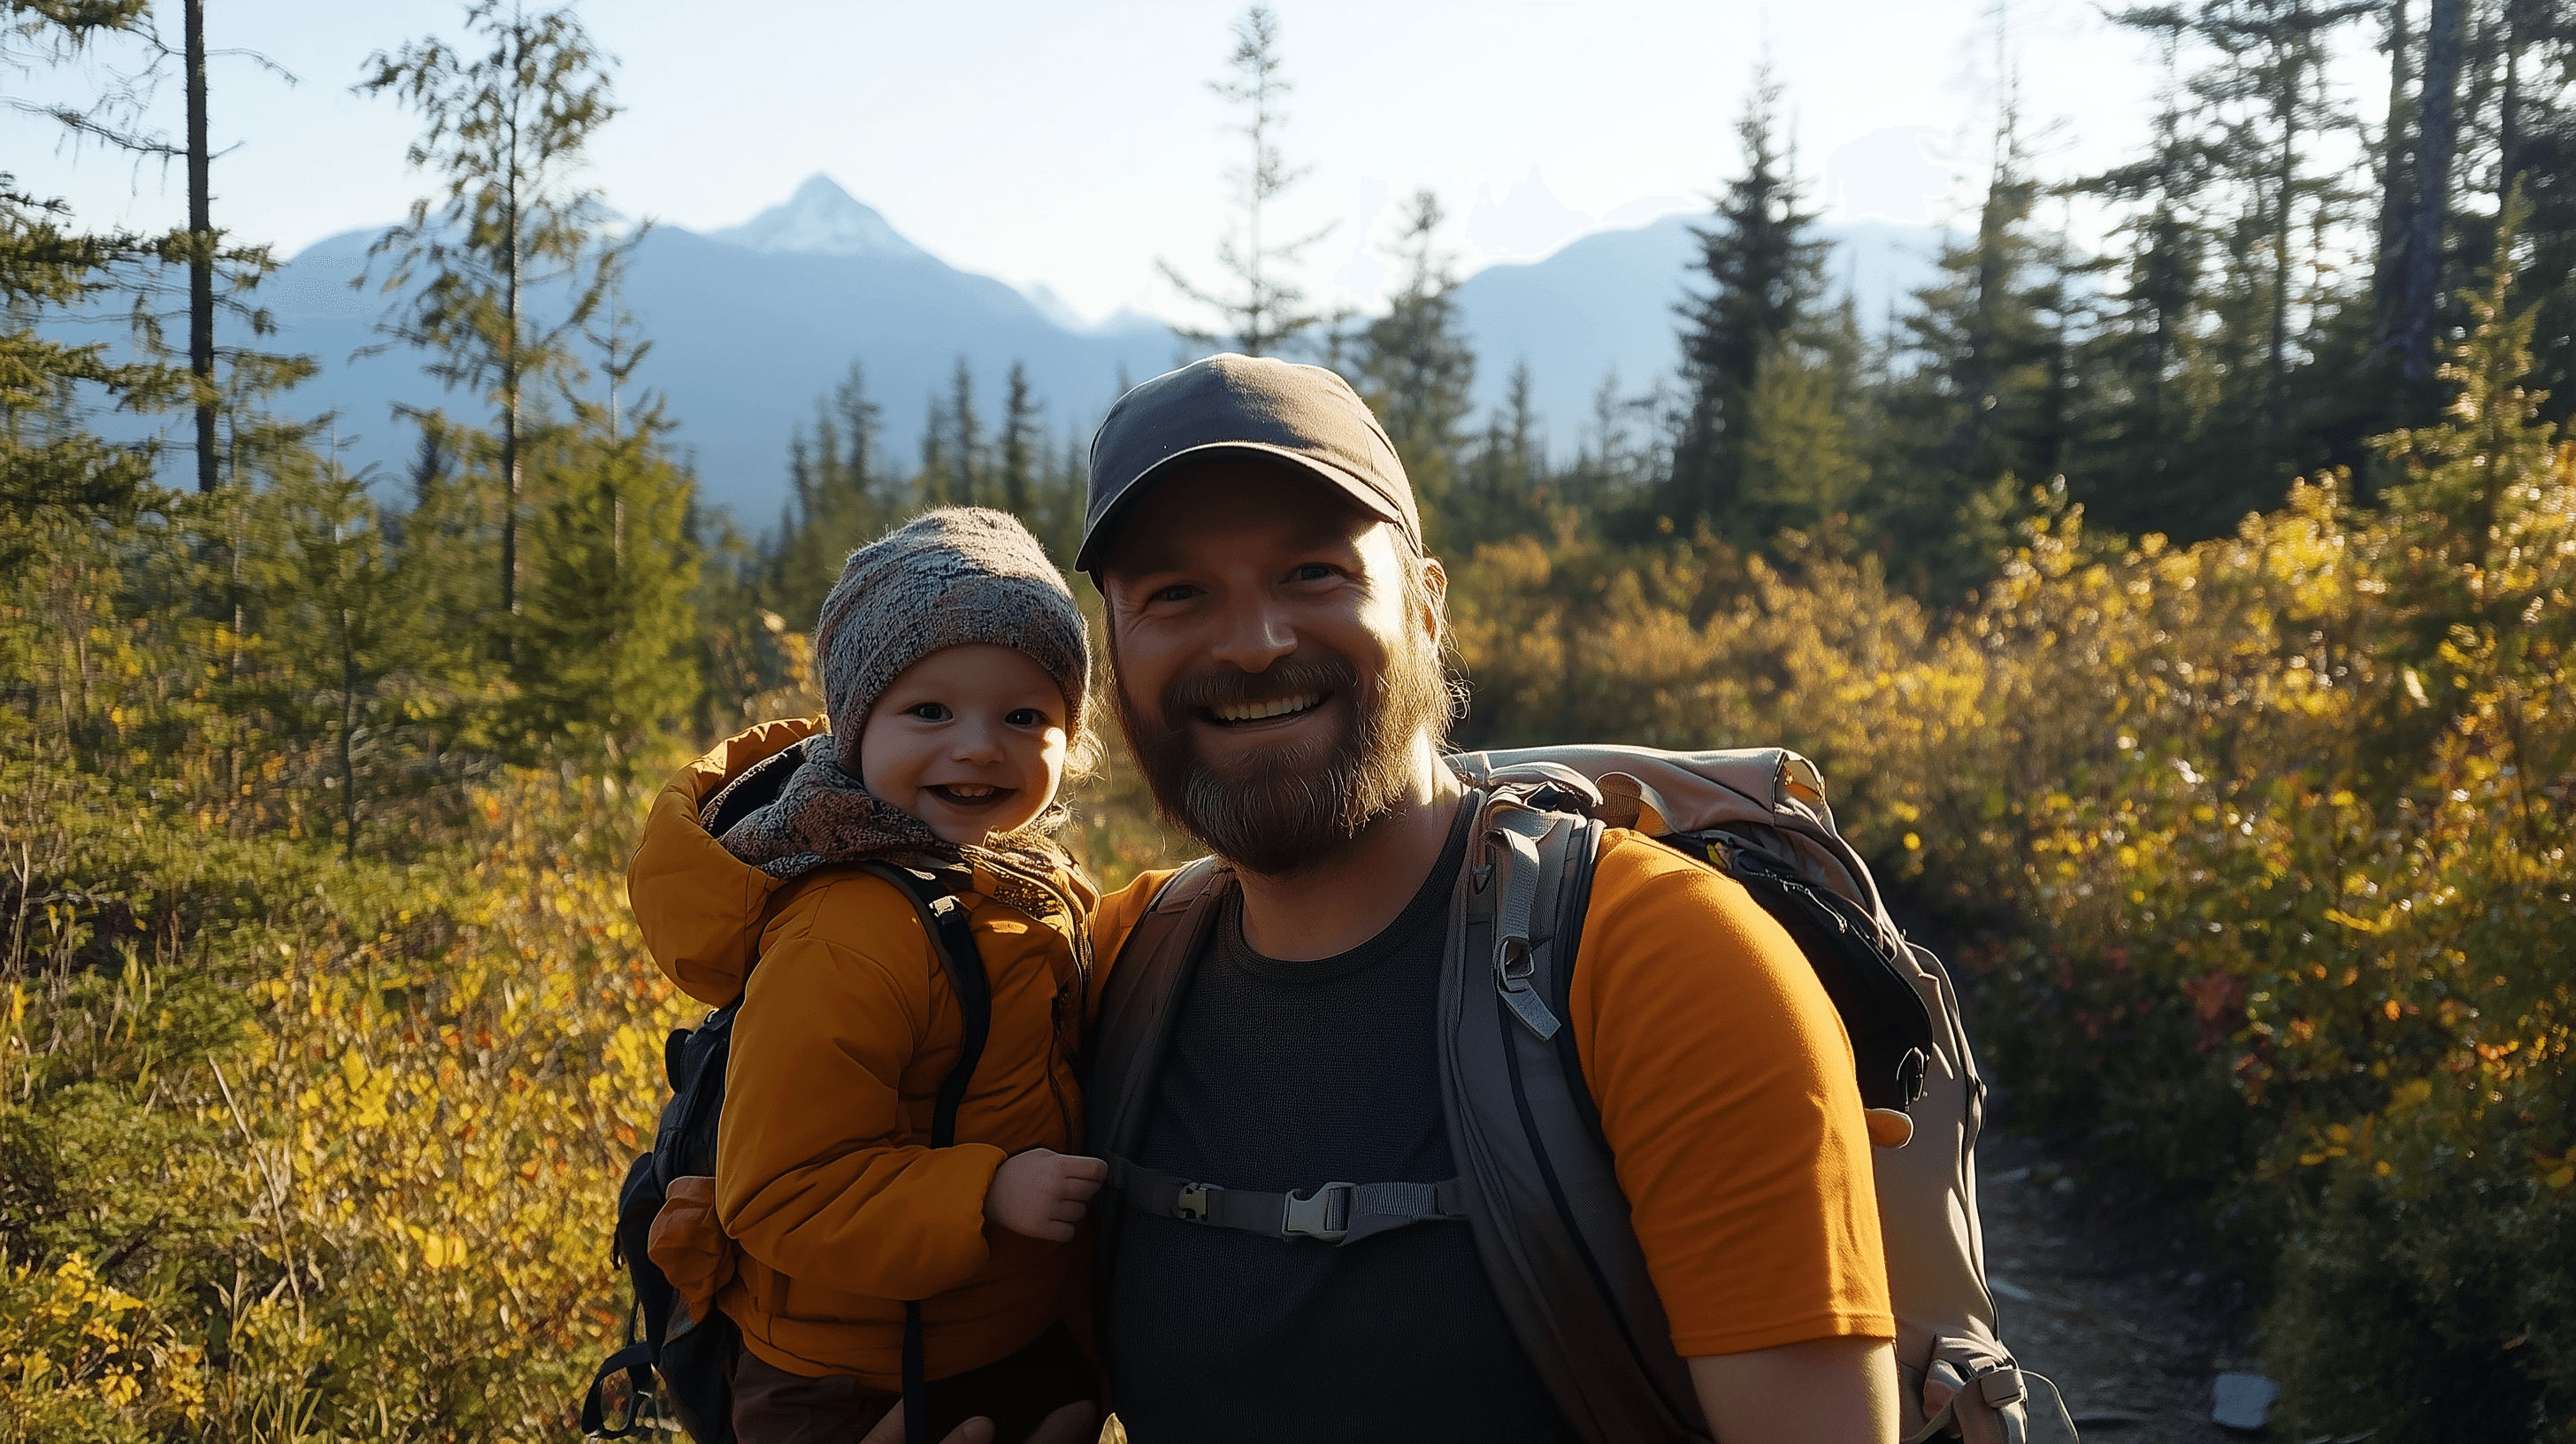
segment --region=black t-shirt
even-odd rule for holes
[[[1469,1440],[1485,1444],[1558,1444],[1572,1437],[1486,1281],[1467,1223],[1423,1222],[1338,1248],[1129,1212],[1123,1218],[1106,1313],[1118,1413],[1137,1444]],[[1299,963],[1264,958],[1244,943],[1238,894],[1229,898],[1185,994],[1162,1065],[1137,1163],[1215,1185],[1270,1191],[1306,1190],[1327,1182],[1436,1182],[1456,1174],[1437,1079],[1436,1019],[1448,908],[1471,820],[1463,811],[1439,862],[1406,910],[1377,937],[1337,957]]]

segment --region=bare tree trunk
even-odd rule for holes
[[[2377,307],[2380,344],[2393,344],[2404,328],[2402,309],[2405,281],[2405,250],[2409,227],[2409,176],[2406,116],[2406,89],[2412,77],[2407,0],[2390,0],[2388,42],[2390,61],[2388,111],[2382,139],[2382,195],[2373,288]]]
[[[2290,303],[2291,251],[2297,171],[2296,143],[2304,68],[2294,51],[2288,63],[2286,80],[2275,105],[2282,131],[2279,164],[2275,182],[2278,189],[2273,238],[2273,290],[2266,358],[2264,417],[2266,437],[2277,440],[2282,427],[2281,410],[2286,364],[2287,315]]]
[[[2526,33],[2527,7],[2523,0],[2507,0],[2503,23],[2504,75],[2500,100],[2497,195],[2500,215],[2520,175],[2519,65]]]
[[[512,176],[507,216],[509,235],[505,255],[506,282],[505,315],[508,332],[501,371],[504,394],[502,461],[506,491],[502,535],[502,601],[505,614],[519,614],[517,534],[523,489],[520,454],[522,358],[519,352],[521,303],[521,222],[517,198],[517,177]],[[515,639],[506,645],[515,651]]]
[[[194,411],[198,486],[201,493],[213,493],[218,484],[215,408],[203,391],[214,384],[213,238],[210,217],[210,147],[207,108],[204,0],[185,0],[184,11],[190,245],[190,370],[200,392]]]
[[[353,863],[356,855],[357,821],[355,804],[356,786],[353,755],[354,703],[359,677],[354,651],[349,610],[344,606],[339,613],[343,661],[343,704],[339,737],[339,760],[341,765],[342,807],[345,834],[344,861]]]
[[[2449,172],[2456,141],[2456,92],[2466,0],[2432,0],[2427,32],[2417,175],[2417,194],[2409,225],[2403,364],[2405,380],[2414,385],[2428,384],[2434,377],[2434,332],[2442,264],[2442,239],[2446,228]]]

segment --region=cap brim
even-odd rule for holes
[[[1226,452],[1259,454],[1293,462],[1336,489],[1369,514],[1402,530],[1406,521],[1395,505],[1368,484],[1330,463],[1303,452],[1259,442],[1223,441],[1188,447],[1158,461],[1121,486],[1099,518],[1086,531],[1073,569],[1097,576],[1105,543],[1125,518],[1140,491],[1186,461]]]

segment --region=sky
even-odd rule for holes
[[[580,11],[595,40],[616,58],[622,114],[598,138],[587,178],[618,210],[701,231],[738,224],[823,171],[942,260],[1053,295],[1091,320],[1129,307],[1171,319],[1199,320],[1155,268],[1163,258],[1210,286],[1217,246],[1241,218],[1227,175],[1247,146],[1209,82],[1223,74],[1239,5],[1181,0],[914,4],[818,0],[723,6],[662,0],[589,0]],[[1281,149],[1307,173],[1264,226],[1273,235],[1323,230],[1296,273],[1320,302],[1371,307],[1397,279],[1386,254],[1402,199],[1427,186],[1451,217],[1443,239],[1463,270],[1544,255],[1580,233],[1704,205],[1737,166],[1734,125],[1765,57],[1784,86],[1800,167],[1830,217],[1941,221],[1954,214],[1985,168],[1998,64],[1991,0],[1514,3],[1509,0],[1277,0],[1289,95]],[[393,222],[430,182],[403,162],[417,119],[386,98],[351,93],[369,53],[430,33],[457,38],[464,7],[453,0],[210,0],[208,25],[217,225],[289,255],[324,236]],[[2149,45],[2109,27],[2084,0],[2022,0],[2007,12],[2006,41],[2042,171],[2060,176],[2111,163],[2141,138],[2160,81]],[[65,151],[44,119],[0,110],[0,160],[28,191],[66,198],[86,225],[159,226],[184,219],[184,174],[95,150]],[[97,79],[76,67],[0,79],[0,95],[44,99]],[[180,131],[179,87],[169,83],[153,115]],[[289,82],[227,49],[259,52],[297,78]]]

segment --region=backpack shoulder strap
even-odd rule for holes
[[[1500,797],[1469,799],[1479,810],[1455,900],[1443,975],[1438,1033],[1444,1110],[1479,1257],[1513,1328],[1578,1437],[1588,1442],[1704,1440],[1708,1437],[1686,1366],[1676,1353],[1583,1079],[1564,1009],[1602,824],[1578,813],[1531,806],[1532,798],[1507,785]]]
[[[1109,964],[1086,1084],[1085,1153],[1102,1158],[1123,1158],[1137,1149],[1149,1120],[1152,1088],[1192,965],[1210,935],[1224,898],[1235,884],[1234,874],[1212,857],[1202,857],[1166,879]],[[1131,1180],[1114,1168],[1101,1197],[1095,1204],[1094,1338],[1108,1340],[1105,1311]]]
[[[958,897],[953,875],[921,872],[873,861],[863,867],[896,886],[914,906],[932,950],[949,981],[960,1008],[961,1034],[958,1060],[943,1080],[934,1103],[931,1144],[935,1149],[954,1146],[957,1113],[989,1036],[991,1013],[990,982],[972,933],[970,916]],[[926,1342],[919,1301],[906,1301],[901,1365],[907,1444],[928,1444]]]
[[[1086,1148],[1096,1157],[1133,1151],[1145,1125],[1150,1091],[1191,963],[1201,951],[1225,897],[1235,885],[1234,874],[1213,858],[1200,858],[1167,879],[1120,946],[1105,984],[1086,1099],[1088,1111]]]
[[[934,1107],[931,1146],[945,1148],[954,1145],[956,1116],[989,1035],[991,1012],[990,983],[972,934],[971,917],[959,899],[952,879],[940,873],[926,873],[872,861],[864,869],[894,884],[913,905],[934,954],[948,980],[961,1012],[961,1033],[959,1059],[942,1082]]]

